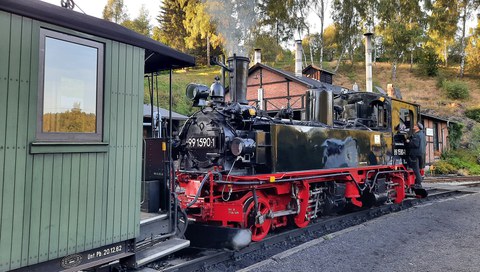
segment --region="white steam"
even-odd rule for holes
[[[228,57],[234,54],[243,56],[247,56],[248,51],[245,45],[251,38],[251,29],[255,26],[257,21],[256,10],[256,0],[205,0],[207,8],[207,11],[215,22],[217,27],[217,32],[224,38],[224,46]]]

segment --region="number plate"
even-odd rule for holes
[[[212,137],[192,137],[187,139],[187,144],[189,148],[198,149],[212,149],[216,148],[216,144],[215,137],[211,136]]]

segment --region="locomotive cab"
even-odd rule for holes
[[[419,114],[419,106],[415,104],[406,102],[401,100],[392,99],[392,120],[391,124],[394,142],[393,141],[393,145],[394,163],[399,162],[407,165],[407,152],[405,140],[410,136],[413,131],[413,126],[420,121]]]

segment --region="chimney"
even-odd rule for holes
[[[254,50],[254,61],[255,65],[257,63],[261,63],[261,49],[257,48],[255,49]]]
[[[241,104],[248,104],[248,100],[246,99],[247,83],[248,69],[248,65],[250,61],[249,58],[241,56],[236,56],[234,53],[233,57],[230,57],[227,59],[228,67],[231,70],[230,75],[230,84],[229,89],[230,95],[230,102],[237,102]]]
[[[365,54],[366,74],[366,91],[368,92],[372,92],[373,90],[372,68],[372,40],[373,32],[371,28],[372,27],[367,27],[367,30],[365,34],[364,32],[365,40]]]
[[[295,76],[300,77],[302,76],[302,57],[303,53],[302,44],[302,40],[298,40],[294,41],[296,42],[295,61]]]

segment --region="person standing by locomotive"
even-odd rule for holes
[[[423,124],[418,123],[413,126],[413,133],[410,138],[406,140],[407,146],[408,162],[410,166],[413,170],[415,174],[415,188],[422,188],[421,184],[422,178],[420,171],[420,167],[424,167],[424,158],[426,141],[425,136],[421,128],[423,128]]]

